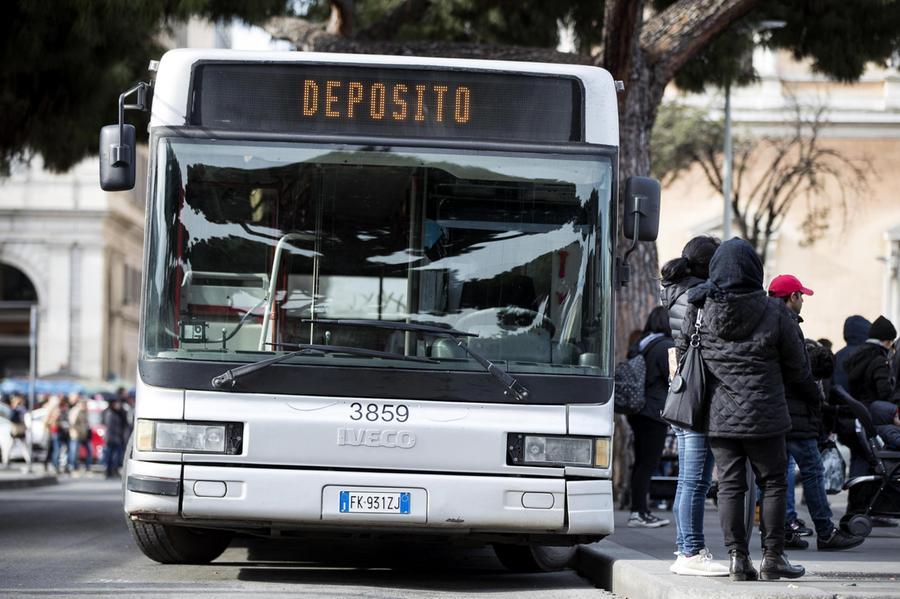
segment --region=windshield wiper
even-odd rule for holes
[[[212,379],[211,384],[214,388],[219,389],[228,386],[233,389],[238,379],[263,369],[271,365],[302,355],[323,355],[327,353],[343,353],[363,356],[414,362],[433,363],[439,363],[438,361],[428,358],[423,358],[360,348],[333,345],[311,344],[267,344],[279,347],[294,348],[294,351],[230,369]]]
[[[484,356],[468,347],[462,338],[469,337],[478,337],[478,334],[461,331],[454,329],[416,323],[387,321],[370,319],[335,319],[331,320],[315,319],[304,319],[300,322],[327,325],[368,327],[400,331],[418,332],[451,338],[466,353],[482,366],[490,374],[505,387],[505,393],[512,393],[519,401],[526,400],[529,396],[529,391],[508,373],[500,368]]]

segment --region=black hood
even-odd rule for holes
[[[847,318],[844,323],[843,332],[844,339],[847,345],[858,345],[864,343],[868,337],[868,332],[871,325],[870,321],[862,316],[858,315],[854,315]]]
[[[755,292],[738,294],[724,293],[709,296],[706,301],[704,311],[704,319],[709,330],[722,339],[731,341],[746,339],[753,333],[768,309],[787,309],[777,301],[767,297],[765,291],[759,290]]]
[[[709,270],[710,274],[708,281],[691,289],[688,297],[690,304],[701,305],[708,296],[754,294],[763,289],[763,268],[761,260],[751,245],[745,240],[738,238],[733,238],[725,242],[717,249],[710,262]]]
[[[855,353],[846,359],[843,367],[846,372],[849,380],[851,380],[864,377],[867,367],[871,361],[878,358],[883,359],[887,358],[888,350],[882,346],[874,343],[863,343]]]

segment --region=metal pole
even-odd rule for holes
[[[727,240],[731,238],[732,234],[732,183],[733,161],[731,121],[730,83],[726,83],[725,88],[725,112],[724,135],[724,162],[723,185],[723,240]]]
[[[26,434],[25,438],[29,457],[27,467],[27,471],[30,475],[33,470],[34,455],[33,452],[33,442],[31,429],[33,425],[33,413],[35,402],[36,377],[37,365],[37,338],[38,316],[38,308],[37,304],[32,304],[30,308],[29,344],[30,352],[29,381],[29,388],[27,402],[27,409],[32,426],[26,427]]]

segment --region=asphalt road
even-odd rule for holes
[[[543,574],[509,574],[488,549],[450,548],[432,545],[400,547],[356,542],[307,542],[239,539],[218,559],[208,566],[164,566],[145,558],[132,542],[122,515],[119,482],[92,478],[64,480],[59,485],[32,489],[0,491],[0,596],[24,597],[121,595],[134,596],[185,596],[192,593],[204,596],[293,595],[323,597],[462,597],[519,598],[536,597],[609,599],[614,596],[598,589],[572,571]]]

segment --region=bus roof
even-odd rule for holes
[[[581,81],[584,91],[584,142],[615,147],[619,145],[617,103],[614,81],[607,70],[592,66],[527,62],[421,57],[275,51],[271,52],[199,49],[177,49],[167,52],[161,59],[156,79],[150,126],[185,126],[188,121],[188,97],[193,68],[196,63],[207,61],[226,61],[234,63],[307,63],[394,67],[431,67],[442,69],[490,72],[512,74],[553,75],[575,77]]]

